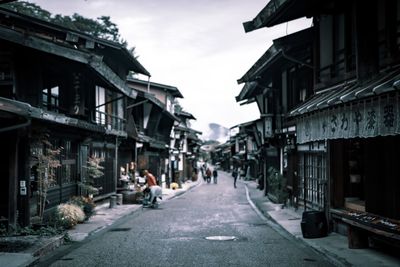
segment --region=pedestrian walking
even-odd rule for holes
[[[217,181],[218,173],[216,169],[215,167],[212,174],[213,174],[213,180],[216,185],[217,183]]]
[[[205,169],[204,166],[201,166],[200,168],[201,174],[203,178],[204,181],[206,181],[205,173]]]
[[[206,177],[207,183],[210,183],[211,179],[212,172],[211,172],[210,168],[207,168],[206,173]]]
[[[238,172],[236,168],[234,168],[232,172],[232,175],[234,179],[234,188],[236,188],[236,183],[238,175]]]

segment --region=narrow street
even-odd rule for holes
[[[260,219],[248,203],[244,184],[238,180],[238,189],[233,188],[233,179],[225,173],[220,172],[218,184],[203,182],[196,187],[184,194],[161,204],[158,210],[146,209],[122,219],[111,227],[95,235],[83,242],[70,245],[60,249],[42,261],[38,266],[331,266],[328,262],[320,256],[294,239],[277,232],[264,221]],[[209,240],[206,238],[215,239],[234,239],[232,240]]]

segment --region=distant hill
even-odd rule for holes
[[[215,123],[210,123],[208,126],[208,131],[204,132],[203,135],[203,139],[206,140],[212,140],[217,141],[221,143],[224,143],[229,137],[229,129],[219,124]]]

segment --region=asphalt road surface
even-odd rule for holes
[[[60,249],[39,265],[46,266],[222,266],[332,266],[327,260],[282,231],[276,231],[276,227],[262,219],[256,214],[247,201],[244,183],[238,182],[238,187],[234,189],[232,177],[224,173],[220,173],[218,184],[204,182],[188,192],[171,200],[163,202],[157,210],[147,209],[135,213],[120,220],[111,227],[89,238],[82,242],[73,244]]]

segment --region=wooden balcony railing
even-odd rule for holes
[[[107,113],[97,110],[94,113],[94,121],[99,125],[103,126],[107,129],[112,130],[122,131],[126,131],[126,119],[124,118],[119,117],[112,114]]]

